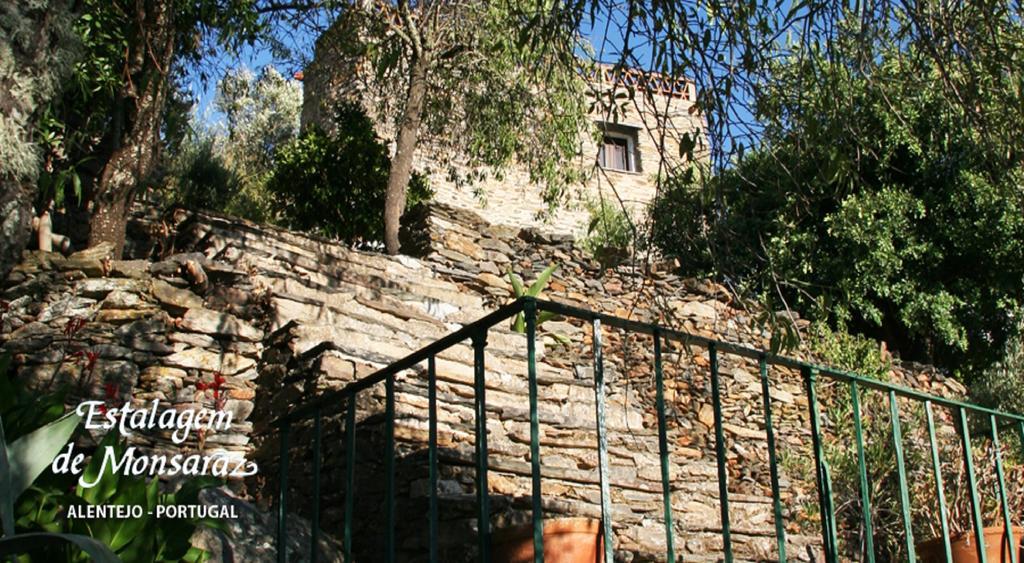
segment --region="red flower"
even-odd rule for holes
[[[99,356],[97,352],[90,350],[78,350],[70,354],[69,358],[73,358],[76,364],[80,365],[84,363],[85,369],[91,373],[95,367]]]
[[[85,355],[87,360],[86,363],[86,369],[91,372],[94,368],[98,359],[98,353],[91,350],[86,350]]]
[[[197,390],[201,391],[212,390],[215,408],[219,411],[224,407],[226,396],[222,396],[221,390],[226,382],[226,378],[220,373],[216,371],[212,382],[206,383],[201,381],[196,383]]]
[[[66,337],[70,338],[82,330],[88,321],[82,317],[73,317],[68,319],[63,332]]]

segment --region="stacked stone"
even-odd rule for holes
[[[245,458],[251,449],[252,424],[249,420],[255,395],[256,364],[262,353],[263,331],[227,309],[242,313],[248,310],[246,304],[227,303],[218,287],[245,288],[246,273],[207,261],[202,255],[176,255],[160,262],[109,260],[109,247],[102,246],[65,257],[56,253],[30,252],[3,284],[3,299],[8,303],[0,336],[3,350],[12,353],[16,376],[32,389],[47,390],[68,384],[70,406],[84,399],[101,400],[114,407],[129,401],[133,409],[159,400],[159,410],[214,408],[212,395],[197,388],[198,383],[211,384],[216,374],[223,376],[224,408],[233,418],[230,429],[207,434],[201,452],[205,455],[225,455],[235,460]],[[173,444],[169,432],[159,430],[149,433],[132,432],[128,442],[149,453],[198,453],[200,449],[196,432],[184,445]],[[205,295],[197,294],[196,274]]]
[[[427,215],[428,253],[422,260],[360,252],[326,240],[206,215],[197,215],[179,230],[178,245],[252,273],[252,282],[265,293],[269,325],[275,329],[262,360],[256,421],[270,421],[294,406],[369,374],[485,314],[513,298],[506,272],[513,271],[529,281],[552,261],[561,265],[541,297],[581,307],[678,328],[694,334],[765,348],[769,338],[722,287],[676,277],[664,263],[644,270],[626,265],[606,269],[584,255],[569,238],[492,226],[470,213],[437,206]],[[610,455],[617,548],[627,557],[654,558],[664,550],[651,338],[604,330]],[[590,328],[579,322],[558,319],[541,326],[541,333],[563,335],[571,346],[544,335],[542,359],[539,365],[545,507],[548,514],[599,515]],[[664,347],[673,494],[679,551],[693,557],[717,558],[721,548],[717,477],[707,350],[675,344]],[[727,355],[720,358],[734,545],[741,557],[770,558],[774,544],[760,379],[756,362]],[[528,414],[525,381],[525,341],[504,324],[490,330],[487,355],[491,492],[495,499],[495,525],[522,519],[529,509]],[[473,530],[473,353],[465,342],[438,357],[438,379],[444,530]],[[421,552],[425,541],[426,380],[421,367],[396,380],[397,435],[400,452],[398,495],[414,525],[401,536],[409,553]],[[771,375],[774,423],[783,457],[811,459],[806,397],[799,374],[774,368]],[[361,515],[380,515],[383,388],[377,385],[360,399],[358,451],[373,453],[359,458]],[[342,422],[337,413],[324,413],[324,528],[339,530],[343,495]],[[791,553],[803,555],[818,539],[796,511],[814,497],[814,484],[806,474],[791,475],[784,464],[781,478]],[[293,428],[292,498],[307,499],[311,491],[311,431],[308,423]],[[273,494],[278,445],[271,428],[259,426],[257,436],[265,491]],[[906,382],[942,394],[956,393],[934,378],[914,375]],[[455,531],[442,537],[452,551],[467,544],[467,534]],[[379,537],[380,518],[368,520],[365,537]]]
[[[19,373],[38,381],[53,371],[67,318],[84,315],[91,319],[79,335],[82,345],[98,349],[105,378],[118,373],[137,401],[154,397],[180,408],[197,404],[197,384],[218,371],[225,375],[237,421],[230,434],[207,438],[207,445],[254,456],[261,473],[251,484],[252,495],[265,502],[275,494],[280,445],[270,422],[299,405],[370,374],[511,301],[510,270],[529,282],[551,262],[559,265],[542,298],[761,349],[769,340],[742,303],[733,302],[722,287],[674,276],[671,264],[600,266],[566,237],[490,225],[467,212],[436,205],[426,217],[426,254],[421,259],[357,251],[330,240],[204,213],[182,214],[171,240],[157,244],[163,253],[188,251],[154,263],[103,261],[101,256],[34,254],[7,280],[4,299],[12,302],[3,330],[4,347],[17,353]],[[606,329],[602,331],[607,387],[607,420],[616,547],[622,559],[658,559],[665,552],[653,374],[653,344],[650,337]],[[592,361],[593,333],[588,323],[556,318],[540,327],[539,365],[542,475],[546,515],[600,516]],[[715,560],[722,552],[708,352],[702,347],[673,343],[663,346],[676,551],[693,560]],[[723,354],[719,359],[734,546],[739,557],[759,560],[774,557],[774,535],[761,390],[757,362]],[[489,331],[486,357],[493,526],[528,519],[530,503],[529,427],[524,337],[504,322]],[[474,509],[473,353],[467,341],[440,354],[437,361],[443,543],[447,560],[473,560]],[[396,378],[397,487],[401,548],[405,555],[422,554],[426,541],[427,388],[423,365]],[[790,555],[805,556],[818,542],[816,525],[803,519],[798,508],[814,501],[814,478],[785,461],[811,459],[807,401],[799,374],[773,368],[771,373],[772,415],[783,463],[781,480]],[[383,385],[360,394],[357,421],[357,549],[373,554],[383,536]],[[342,402],[325,411],[321,524],[331,534],[340,530],[344,494]],[[292,428],[290,508],[307,516],[312,505],[312,433],[310,421]],[[892,380],[941,395],[961,395],[963,390],[939,375],[913,366],[893,370]],[[138,437],[154,448],[169,445],[158,437]]]
[[[501,271],[472,271],[473,265],[532,256],[510,245],[551,246],[552,255],[567,268],[595,268],[569,244],[474,226],[474,233],[493,233],[490,254],[478,254],[457,238],[461,231],[450,226],[444,247],[424,262],[358,253],[314,238],[272,229],[252,230],[212,216],[193,222],[192,233],[182,237],[209,256],[255,272],[254,281],[268,290],[273,325],[281,328],[268,340],[259,387],[269,393],[257,401],[257,420],[271,420],[294,405],[374,371],[488,312],[511,295],[498,292]],[[645,398],[650,380],[650,342],[606,331],[609,440],[620,550],[651,554],[664,549],[660,515],[660,479],[655,420]],[[545,490],[552,498],[549,513],[598,515],[596,439],[588,328],[561,321],[543,327],[567,336],[581,352],[564,349],[546,337],[548,351],[540,365]],[[705,383],[669,377],[676,498],[681,547],[696,555],[720,551],[716,476]],[[516,501],[505,505],[520,507],[529,494],[528,427],[525,380],[525,341],[505,325],[491,330],[487,355],[493,492]],[[440,356],[438,364],[442,444],[452,473],[441,486],[449,499],[471,499],[472,431],[472,351],[465,343]],[[733,489],[733,509],[738,551],[755,557],[772,549],[771,511],[763,480],[748,478]],[[422,371],[402,376],[397,387],[398,438],[421,452],[426,440],[426,392]],[[581,287],[560,271],[545,297],[618,314],[628,303],[611,279],[598,280],[620,294],[611,296],[592,287]],[[300,446],[310,438],[308,426],[294,429],[293,438],[304,465],[293,466],[296,499],[310,495],[309,451]],[[277,440],[268,440],[258,458],[271,479],[278,455]],[[726,307],[698,294],[676,305],[686,311]],[[364,416],[378,425],[383,390],[376,389]],[[700,387],[702,402],[694,401],[693,425],[680,411],[692,395],[691,386]],[[422,465],[401,488],[425,494]],[[331,417],[324,443],[341,444],[340,421]],[[337,478],[343,461],[325,453],[325,475]],[[618,352],[629,338],[634,349],[629,373]],[[334,515],[341,499],[327,492],[324,505]],[[726,427],[752,440],[741,419]],[[744,412],[738,399],[727,404],[726,416]],[[472,510],[465,510],[460,529],[472,525]],[[478,255],[459,263],[456,248]],[[794,552],[810,539],[794,533]],[[512,508],[495,521],[519,519]],[[799,407],[791,393],[780,389],[779,396]],[[546,263],[539,255],[530,261],[540,270]],[[737,454],[730,454],[733,467],[743,467]]]

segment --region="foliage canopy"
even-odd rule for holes
[[[996,360],[1006,339],[1015,336],[1024,296],[1024,169],[1014,150],[983,130],[968,127],[962,106],[950,102],[938,68],[912,54],[890,51],[866,71],[819,57],[791,60],[777,70],[779,90],[767,91],[758,107],[769,125],[763,146],[720,174],[709,176],[693,168],[673,179],[655,205],[655,243],[679,259],[688,271],[704,275],[722,275],[737,286],[846,326],[883,338],[908,356],[927,359],[971,373]],[[792,93],[810,75],[824,84]]]
[[[347,241],[381,242],[383,234],[382,210],[390,166],[388,148],[376,135],[373,123],[357,105],[343,104],[336,109],[335,120],[336,132],[330,135],[316,128],[306,131],[298,138],[278,149],[274,171],[268,182],[268,190],[272,195],[282,223],[291,228],[314,231],[325,236],[339,238]],[[408,203],[410,207],[428,198],[430,192],[424,177],[414,174],[410,183]]]

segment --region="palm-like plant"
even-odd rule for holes
[[[552,263],[542,271],[529,287],[525,287],[524,283],[521,277],[509,270],[508,275],[513,291],[513,297],[517,299],[524,297],[532,297],[537,298],[547,286],[552,275],[559,266],[557,263]],[[526,322],[524,312],[519,312],[512,321],[511,330],[518,333],[526,333]],[[540,328],[542,324],[557,317],[555,313],[548,311],[541,311],[537,314],[536,327]],[[545,333],[561,344],[568,346],[571,341],[565,335],[556,333]]]

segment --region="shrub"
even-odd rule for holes
[[[184,143],[171,166],[169,186],[173,201],[191,208],[206,209],[221,211],[239,190],[240,180],[237,174],[230,168],[216,149],[213,136],[199,136],[191,138]]]
[[[331,135],[315,128],[305,132],[296,140],[280,148],[275,159],[275,168],[267,186],[277,202],[282,224],[291,228],[314,231],[325,236],[351,241],[376,242],[382,240],[384,199],[390,165],[389,149],[376,135],[372,122],[357,105],[345,104],[338,108],[335,118],[337,134]],[[431,196],[424,177],[415,173],[411,179],[407,199],[407,210]]]
[[[765,91],[767,127],[758,147],[711,177],[690,169],[665,184],[654,208],[656,245],[669,257],[677,257],[687,276],[715,275],[733,287],[761,296],[775,296],[803,314],[883,339],[904,358],[937,363],[967,383],[998,359],[1006,340],[1017,336],[1015,322],[1024,306],[1024,200],[1021,190],[1024,168],[1010,150],[979,139],[976,130],[962,126],[963,116],[946,102],[938,71],[908,71],[900,54],[884,52],[868,72],[861,68],[851,76],[821,60],[787,62],[797,74],[808,66],[822,65],[826,86]],[[880,84],[902,84],[889,93],[878,90]]]
[[[623,258],[627,254],[633,240],[633,226],[628,214],[622,206],[609,202],[603,198],[596,202],[589,202],[587,207],[590,217],[587,236],[582,242],[583,248],[603,264],[608,265]]]

